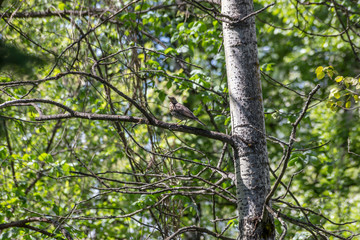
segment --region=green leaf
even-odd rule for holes
[[[322,73],[324,68],[321,66],[320,66],[316,68],[315,72],[318,76],[318,74]]]
[[[159,91],[159,99],[162,101],[164,101],[166,97],[166,95],[164,91]]]
[[[170,89],[172,86],[172,81],[170,80],[169,79],[166,85],[167,89]]]
[[[263,71],[270,72],[274,70],[273,65],[274,67],[275,63],[267,63],[265,64],[264,64],[259,68]]]
[[[343,102],[341,101],[337,101],[336,104],[337,105],[341,107],[343,104]]]
[[[164,52],[166,54],[171,53],[175,53],[176,54],[177,53],[175,49],[170,47],[171,48],[167,48]]]
[[[143,60],[145,57],[146,56],[142,53],[138,55],[138,58]]]
[[[326,105],[328,107],[326,108],[331,108],[334,103],[332,101],[328,101]]]
[[[210,88],[211,87],[210,80],[208,81],[202,80],[204,79],[200,79],[200,81],[201,81],[203,86],[207,88]]]
[[[317,74],[317,78],[320,80],[324,78],[325,77],[325,73],[323,72],[319,72],[321,73]]]
[[[151,59],[148,59],[146,62],[147,64],[151,66],[156,67],[160,65],[158,62]]]
[[[221,122],[225,121],[225,116],[223,115],[218,115],[214,117],[215,122]]]
[[[345,105],[346,108],[350,108],[351,106],[351,101],[347,101]]]
[[[323,78],[324,78],[325,74],[324,72],[324,68],[321,66],[319,66],[315,71],[316,75],[319,80]]]
[[[67,175],[68,173],[69,175],[70,167],[67,163],[66,163],[62,165],[62,169],[63,173]]]
[[[39,155],[38,158],[39,160],[44,162],[49,163],[53,162],[53,159],[51,155],[47,153],[43,153]]]
[[[230,123],[231,117],[230,117],[226,118],[226,119],[224,123],[225,127],[226,126]]]
[[[343,76],[337,76],[335,79],[336,82],[340,82],[344,79]]]
[[[58,215],[60,214],[60,211],[58,210],[60,210],[58,206],[57,206],[54,202],[53,207],[52,209],[55,214]]]
[[[58,5],[59,10],[63,11],[66,7],[66,6],[67,5],[62,2],[61,1]]]
[[[327,73],[327,75],[331,78],[332,78],[334,74],[332,70],[328,70]]]

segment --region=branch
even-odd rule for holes
[[[102,180],[124,184],[124,187],[115,188],[118,190],[124,189],[135,190],[147,190],[160,188],[161,189],[167,188],[167,185],[162,183],[168,182],[175,179],[178,181],[188,182],[194,179],[200,180],[205,184],[212,186],[214,188],[218,188],[222,192],[226,193],[235,200],[236,198],[232,193],[218,185],[211,182],[198,176],[189,174],[189,175],[154,175],[159,178],[161,178],[154,182],[148,183],[138,182],[134,182],[122,181],[114,179],[104,177],[100,177],[101,173],[95,173],[99,179],[100,178]],[[77,171],[70,171],[70,173],[79,174],[77,175],[65,176],[68,177],[90,177],[95,178],[94,175]],[[145,174],[141,176],[155,176],[150,174],[145,173]],[[101,189],[104,190],[113,190],[111,189]],[[233,203],[233,199],[229,201]]]
[[[281,196],[280,195],[277,199],[276,197],[276,201],[278,199],[284,199],[290,190],[290,189],[293,179],[295,176],[303,171],[303,169],[300,170],[300,171],[293,173],[287,186],[286,189],[285,193]]]
[[[302,152],[315,149],[320,148],[328,144],[329,142],[330,144],[330,140],[320,145],[312,147],[310,147],[302,149],[295,149],[292,151],[296,152],[296,151],[300,152],[300,151]]]
[[[87,9],[89,10],[84,10],[78,11],[80,10],[74,10],[52,11],[49,9],[45,11],[35,11],[29,12],[25,11],[21,12],[17,12],[14,14],[10,12],[0,13],[3,17],[7,18],[11,16],[13,18],[35,18],[50,17],[54,16],[55,17],[63,17],[68,15],[87,16],[97,14],[103,14],[107,12],[111,12],[112,11],[108,9],[92,8]]]
[[[349,137],[348,139],[348,153],[351,154],[356,155],[354,156],[359,156],[360,158],[360,154],[358,154],[354,152],[351,151],[350,148],[351,141]]]
[[[295,90],[280,82],[273,78],[265,72],[264,71],[260,71],[260,72],[262,75],[264,79],[265,80],[269,82],[270,84],[270,81],[268,80],[270,80],[276,83],[282,87],[288,90],[293,92],[301,97],[305,98],[307,94],[301,93]],[[317,100],[319,101],[323,101],[322,99],[316,98],[312,98]]]
[[[334,9],[337,17],[341,25],[345,32],[348,39],[348,43],[349,43],[354,55],[356,60],[359,62],[360,62],[360,59],[357,53],[357,51],[354,46],[354,44],[348,30],[348,27],[346,27],[344,22],[343,22],[339,13],[339,11],[336,2],[333,0],[330,1],[334,4]],[[346,11],[346,16],[348,19],[347,13]]]
[[[64,105],[54,101],[45,99],[17,99],[19,100],[14,100],[5,102],[1,104],[0,105],[0,109],[9,106],[15,106],[19,104],[30,103],[37,103],[35,102],[42,103],[46,103],[54,105],[63,109],[68,112],[71,117],[74,113],[74,111],[70,108]],[[39,112],[40,116],[42,116],[41,112],[40,114]]]
[[[264,7],[263,8],[256,11],[246,16],[235,22],[236,23],[242,22],[253,16],[258,14],[266,10],[266,9],[275,5],[275,3],[272,3]]]
[[[280,238],[278,239],[280,240],[284,240],[287,233],[287,226],[283,219],[279,217],[279,216],[275,211],[274,212],[272,208],[267,205],[266,204],[266,208],[271,215],[277,219],[278,219],[282,226],[284,230],[281,234]]]
[[[160,128],[172,130],[172,131],[188,133],[222,141],[233,145],[233,141],[232,137],[224,133],[197,128],[184,125],[179,125],[165,122],[152,118],[152,122],[148,119],[139,117],[127,116],[116,115],[102,114],[96,114],[80,112],[75,111],[66,106],[59,103],[51,100],[39,99],[22,99],[6,102],[0,105],[0,109],[5,107],[10,106],[21,103],[41,102],[46,103],[52,104],[64,109],[70,113],[51,115],[41,115],[35,119],[38,121],[44,121],[64,119],[73,118],[78,118],[92,120],[102,120],[113,121],[130,122],[138,124],[143,124],[155,126]]]
[[[142,186],[140,187],[135,187],[127,188],[129,187],[111,188],[107,188],[91,187],[92,189],[101,190],[107,190],[108,192],[106,193],[114,192],[126,194],[140,195],[152,195],[161,194],[162,196],[171,195],[189,196],[204,195],[216,195],[226,200],[234,205],[236,204],[236,200],[226,196],[223,194],[214,190],[214,189],[206,187],[189,186],[175,187],[167,187],[169,188],[160,187],[158,188],[162,188],[159,190],[149,191],[146,186]]]
[[[154,122],[154,117],[152,116],[134,100],[119,90],[114,86],[102,78],[98,76],[89,73],[83,72],[71,71],[67,71],[69,72],[60,73],[53,77],[47,77],[42,79],[30,81],[14,81],[10,82],[0,83],[0,86],[16,86],[29,85],[33,85],[48,81],[57,80],[67,75],[79,75],[87,77],[89,77],[98,81],[110,88],[137,108],[150,122]]]
[[[335,237],[344,240],[348,240],[352,238],[346,238],[329,231],[328,231],[313,224],[304,222],[295,218],[290,217],[274,209],[272,209],[275,214],[279,217],[295,225],[299,226],[303,228],[309,228],[314,229],[317,233],[321,232],[321,233]]]
[[[47,236],[51,237],[55,237],[57,235],[39,228],[37,228],[26,224],[33,222],[43,222],[50,223],[55,225],[59,225],[54,221],[50,219],[43,217],[31,217],[23,220],[15,221],[8,223],[0,224],[0,230],[3,230],[9,228],[16,227],[20,227],[30,229],[41,233]],[[60,227],[60,229],[63,234],[68,240],[72,240],[73,239],[69,232],[64,228],[62,227]]]
[[[221,0],[200,0],[197,2],[204,2],[212,4],[221,5]]]
[[[56,59],[56,61],[49,73],[48,72],[47,77],[51,75],[58,63],[59,59],[70,49],[76,44],[80,43],[86,37],[91,33],[95,31],[98,28],[105,23],[109,21],[113,18],[118,14],[125,10],[130,6],[133,4],[134,4],[141,0],[135,0],[127,4],[119,10],[114,13],[110,16],[106,18],[95,26],[88,30],[85,34],[80,36],[79,39],[68,45],[60,54]]]
[[[51,54],[56,57],[56,53],[53,52],[45,48],[41,45],[33,40],[26,34],[22,31],[13,25],[9,22],[3,17],[1,18],[12,28],[16,31],[22,36],[29,41],[43,50]]]
[[[175,237],[183,233],[193,231],[201,232],[206,233],[219,239],[230,240],[234,240],[236,239],[225,237],[226,236],[221,236],[221,234],[213,232],[205,228],[194,226],[187,226],[189,227],[184,227],[179,229],[174,233],[170,236],[165,239],[166,240],[176,239],[175,238]]]
[[[52,223],[50,219],[46,218],[38,217],[32,217],[27,219],[16,221],[10,222],[8,223],[0,224],[0,230],[2,230],[13,227],[21,227],[26,224],[28,223],[35,222],[43,222]]]
[[[323,214],[316,212],[313,210],[312,209],[300,206],[297,206],[291,203],[290,203],[277,199],[272,200],[286,205],[292,209],[295,209],[303,211],[307,211],[307,212],[315,215],[320,217],[324,219],[330,223],[334,225],[341,226],[352,224],[360,222],[360,221],[355,220],[355,221],[339,223],[333,221],[323,215]]]
[[[215,17],[216,19],[225,23],[232,24],[238,24],[242,22],[243,22],[251,17],[252,17],[266,10],[266,9],[275,5],[275,2],[274,2],[258,10],[251,13],[246,16],[241,18],[241,16],[231,16],[223,14],[220,14],[218,15],[222,17],[222,19],[217,19],[219,18]],[[225,18],[228,19],[230,20],[225,20]]]
[[[306,112],[309,107],[312,98],[317,91],[320,87],[320,85],[318,85],[310,92],[306,102],[299,116],[296,120],[292,125],[293,125],[292,131],[289,138],[289,142],[285,153],[283,156],[281,161],[283,161],[283,166],[282,170],[273,187],[267,196],[265,200],[265,205],[267,205],[271,198],[274,194],[281,181],[281,180],[285,173],[287,168],[289,158],[290,158],[294,142],[295,142],[296,133],[298,125],[305,116]]]
[[[156,207],[170,197],[168,196],[164,196],[157,202],[152,205],[147,206],[130,213],[122,215],[118,215],[114,216],[115,215],[105,216],[95,217],[79,216],[75,217],[63,216],[52,215],[46,214],[46,216],[48,216],[61,220],[65,220],[63,219],[70,220],[98,220],[109,219],[126,218],[131,217],[139,213]],[[77,205],[89,201],[99,196],[104,194],[105,193],[100,193],[88,199],[79,202],[75,204]],[[30,212],[41,216],[45,216],[45,214],[40,213],[24,208],[27,212]],[[106,193],[110,193],[112,192],[108,192]]]

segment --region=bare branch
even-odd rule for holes
[[[49,103],[64,109],[69,112],[65,114],[49,115],[43,115],[35,119],[41,121],[57,120],[62,119],[75,118],[79,118],[91,120],[100,120],[115,121],[130,122],[138,124],[142,124],[151,125],[165,129],[168,129],[172,131],[182,132],[207,137],[225,142],[226,142],[232,145],[233,141],[232,137],[226,134],[222,133],[188,126],[184,125],[179,125],[171,123],[167,123],[156,119],[151,123],[148,119],[138,117],[115,115],[97,114],[78,112],[71,109],[66,106],[59,103],[51,100],[41,99],[22,99],[18,100],[10,101],[0,104],[0,109],[7,106],[12,106],[21,103],[29,103],[34,102]]]
[[[3,230],[8,228],[17,227],[27,228],[41,233],[47,236],[52,237],[56,236],[56,234],[50,233],[42,229],[41,229],[28,225],[28,223],[37,222],[43,222],[50,223],[56,225],[53,220],[43,217],[31,217],[26,219],[12,222],[8,223],[0,224],[0,230]],[[73,239],[69,232],[65,229],[63,227],[60,227],[60,229],[64,235],[67,239],[71,240]]]
[[[349,137],[348,140],[348,153],[355,155],[355,156],[359,156],[360,158],[360,154],[358,154],[354,152],[351,151],[350,148],[351,141]]]
[[[10,82],[0,83],[0,86],[14,86],[31,85],[38,84],[44,82],[55,80],[57,80],[67,75],[80,75],[84,76],[89,77],[98,81],[110,88],[133,105],[142,113],[146,116],[150,123],[154,121],[154,117],[152,116],[142,107],[134,100],[119,90],[114,86],[108,82],[104,79],[100,77],[89,73],[83,72],[70,71],[68,72],[60,73],[53,77],[47,77],[43,79],[36,80],[30,81],[14,81]],[[62,105],[58,103],[60,108],[61,107],[63,108],[68,111],[69,109],[66,107],[62,107],[63,105]],[[26,100],[24,100],[24,103],[26,103]],[[15,101],[19,101],[21,100],[17,100]],[[49,101],[51,100],[47,100],[45,101]],[[1,109],[1,104],[0,107]]]
[[[194,226],[187,226],[189,227],[184,227],[179,229],[174,233],[170,236],[165,239],[166,240],[167,240],[175,239],[175,237],[181,234],[186,232],[193,231],[202,232],[210,235],[215,237],[219,239],[228,240],[234,240],[236,239],[225,237],[226,236],[221,236],[221,234],[216,233],[209,230],[205,228]]]
[[[242,22],[253,16],[254,16],[266,10],[266,9],[275,5],[275,1],[274,3],[272,3],[252,13],[246,16],[235,22],[236,23]]]
[[[299,116],[296,120],[292,125],[293,126],[289,139],[288,145],[285,153],[282,158],[283,163],[283,167],[278,178],[277,179],[273,187],[267,196],[265,200],[265,205],[267,205],[277,188],[281,181],[281,180],[285,173],[287,168],[289,158],[290,158],[294,142],[295,142],[297,128],[300,122],[305,116],[307,110],[310,104],[312,98],[317,91],[320,87],[320,85],[317,85],[309,94],[304,106]]]
[[[295,225],[299,226],[303,228],[310,228],[322,235],[323,234],[331,236],[344,240],[348,240],[350,238],[346,238],[334,233],[335,232],[328,231],[324,229],[313,224],[304,222],[300,220],[290,217],[274,209],[272,209],[274,213],[278,215],[281,218]]]
[[[277,219],[278,219],[282,226],[284,230],[281,234],[280,238],[278,239],[281,240],[285,239],[285,237],[287,233],[287,226],[283,219],[280,217],[279,216],[277,213],[272,210],[272,208],[267,205],[266,204],[266,208],[269,213],[274,217]]]
[[[19,104],[28,103],[46,103],[54,105],[63,109],[69,112],[70,116],[72,116],[74,115],[74,111],[70,108],[64,105],[54,101],[45,99],[17,99],[19,100],[14,100],[5,102],[1,104],[0,105],[0,109],[9,106],[15,106]],[[42,114],[43,113],[39,113],[41,117]]]
[[[274,199],[272,200],[286,205],[292,209],[296,209],[305,211],[320,217],[324,219],[334,225],[340,226],[352,224],[360,222],[360,221],[354,221],[339,223],[333,221],[326,217],[322,214],[308,208],[307,208],[300,206],[296,206],[290,203],[278,199]]]

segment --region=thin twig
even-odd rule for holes
[[[288,165],[288,161],[291,155],[293,145],[296,139],[296,134],[297,128],[302,119],[304,118],[311,101],[312,98],[320,87],[320,85],[317,85],[309,94],[304,106],[299,116],[296,120],[292,125],[293,126],[289,139],[288,145],[284,155],[283,155],[282,159],[284,160],[283,163],[283,167],[280,173],[280,174],[271,190],[268,194],[265,200],[265,205],[267,205],[277,188],[281,181],[281,180],[285,173]]]

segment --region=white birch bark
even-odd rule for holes
[[[232,126],[232,136],[237,139],[234,149],[237,191],[237,209],[239,216],[239,226],[240,234],[239,239],[274,239],[274,228],[272,219],[266,213],[263,221],[262,218],[263,205],[267,194],[270,190],[270,185],[268,159],[266,144],[264,119],[262,93],[260,79],[259,63],[257,53],[257,46],[255,22],[255,17],[253,16],[244,21],[236,23],[223,23],[223,33],[227,75],[230,98],[230,107]],[[235,19],[241,19],[253,12],[253,0],[222,0],[222,13]]]

